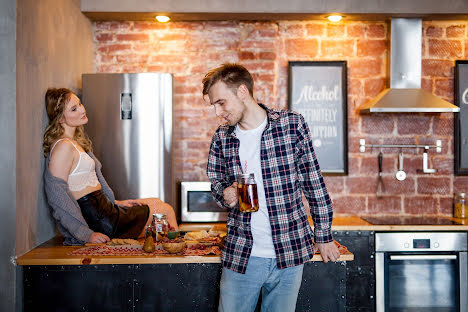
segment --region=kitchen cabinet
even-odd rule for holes
[[[107,265],[23,266],[24,280],[24,311],[36,311],[38,307],[46,311],[103,311],[217,311],[219,292],[219,282],[221,274],[221,263],[186,263],[181,264],[131,264]],[[296,311],[345,311],[346,293],[346,266],[348,262],[341,261],[335,263],[309,262],[305,264],[302,283],[298,298]]]
[[[333,231],[333,238],[347,247],[354,255],[354,261],[347,262],[346,269],[346,312],[366,312],[375,311],[375,263],[374,258],[375,254],[374,241],[374,231]]]

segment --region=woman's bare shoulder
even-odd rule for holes
[[[67,139],[65,139],[57,142],[54,147],[51,153],[50,158],[50,163],[53,164],[64,164],[71,163],[73,160],[74,154],[76,150],[71,141]]]

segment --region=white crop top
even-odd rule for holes
[[[75,147],[79,154],[79,158],[78,163],[74,170],[69,174],[68,179],[68,183],[70,191],[80,191],[84,189],[88,186],[96,187],[99,183],[95,169],[95,163],[93,159],[85,152],[81,152],[75,145],[71,140],[69,140],[71,144]],[[65,139],[58,139],[51,148],[50,155],[53,149],[58,142]]]

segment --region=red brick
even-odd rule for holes
[[[433,79],[427,78],[422,78],[421,81],[421,88],[426,91],[430,93],[433,93]]]
[[[376,176],[375,178],[363,177],[349,177],[346,181],[346,185],[347,193],[350,194],[364,194],[373,193],[376,191],[377,187],[377,175],[375,175]]]
[[[355,78],[360,77],[365,78],[373,76],[380,76],[383,71],[383,64],[382,59],[378,58],[364,59],[366,58],[359,58],[357,59],[353,59],[348,62],[349,76]]]
[[[339,214],[354,215],[361,214],[365,211],[366,207],[366,196],[333,196],[332,199],[333,203],[333,207],[334,213]]]
[[[148,65],[147,69],[149,73],[150,72],[164,72],[166,71],[166,67],[163,65]]]
[[[401,181],[397,180],[395,176],[397,170],[395,169],[390,176],[386,177],[386,179],[384,179],[385,189],[386,194],[391,195],[397,195],[401,194],[410,195],[414,195],[416,187],[415,186],[415,179],[412,177],[407,177],[405,180]]]
[[[100,54],[96,56],[98,57],[97,58],[99,63],[111,63],[115,61],[115,56],[113,55]]]
[[[298,37],[303,38],[304,36],[305,30],[303,25],[301,24],[280,24],[280,28],[279,32],[280,36],[289,37]]]
[[[314,23],[310,24],[306,24],[305,26],[306,32],[306,36],[318,36],[320,37],[324,35],[325,27],[326,26],[322,23],[318,24]]]
[[[326,36],[329,38],[336,38],[343,37],[345,32],[345,26],[342,24],[327,24],[326,31]]]
[[[247,60],[252,60],[256,59],[256,57],[255,53],[248,51],[240,51],[239,54],[239,59],[240,61]]]
[[[256,49],[269,50],[273,50],[275,47],[275,42],[270,40],[266,41],[256,40],[249,40],[245,41],[241,41],[239,49]]]
[[[435,95],[443,97],[449,97],[453,96],[454,92],[454,90],[453,79],[445,78],[439,78],[435,79]]]
[[[148,41],[149,39],[149,35],[144,33],[131,33],[129,34],[117,34],[116,36],[116,40],[119,41]]]
[[[95,40],[99,42],[108,42],[113,40],[113,34],[111,33],[99,33],[95,35]]]
[[[348,80],[348,95],[354,95],[359,96],[363,94],[363,86],[362,79],[350,78]]]
[[[145,22],[137,21],[136,23],[135,21],[133,28],[137,31],[157,30],[169,29],[173,24],[154,22]]]
[[[388,196],[384,195],[383,197],[379,198],[374,195],[368,197],[368,208],[367,213],[390,214],[402,213],[401,196]]]
[[[439,214],[442,214],[448,216],[453,216],[454,210],[454,202],[453,197],[440,197],[439,200]]]
[[[131,47],[131,45],[129,44],[111,44],[107,45],[102,45],[97,48],[98,52],[103,53],[113,53],[130,51]]]
[[[406,197],[404,201],[404,209],[405,213],[409,214],[418,215],[432,215],[437,214],[438,210],[438,200],[431,196],[417,196],[413,197]]]
[[[363,38],[365,34],[366,28],[365,24],[358,24],[356,25],[347,25],[346,28],[347,37],[359,38]]]
[[[428,39],[428,49],[430,57],[443,58],[459,58],[463,56],[463,48],[461,40],[450,40],[432,39]]]
[[[454,122],[453,118],[446,119],[446,118],[443,119],[435,117],[433,121],[433,134],[437,136],[445,136],[449,137],[453,136],[454,132]]]
[[[136,54],[126,54],[122,55],[117,55],[116,58],[117,62],[120,63],[146,63],[149,57],[147,54],[142,55]]]
[[[96,29],[97,31],[101,30],[120,31],[127,31],[132,29],[134,23],[130,22],[110,21],[106,21],[104,22],[96,22]]]
[[[166,64],[171,63],[180,63],[185,62],[185,58],[183,55],[167,54],[160,54],[158,55],[154,55],[150,57],[149,62],[150,63],[162,63]]]
[[[411,134],[411,135],[418,134],[430,134],[431,126],[430,128],[431,122],[431,116],[427,115],[403,114],[397,114],[396,116],[397,124],[397,128],[398,134],[402,135]]]
[[[359,157],[352,155],[350,155],[348,159],[348,176],[357,176],[359,173],[360,164],[361,160]]]
[[[453,61],[446,60],[424,59],[423,58],[422,65],[422,75],[425,76],[448,77],[453,77]]]
[[[464,57],[467,58],[468,56],[468,40],[465,40],[464,43],[465,48],[464,51]]]
[[[271,62],[259,61],[257,62],[251,62],[247,64],[245,64],[245,66],[250,72],[265,71],[273,71],[274,69],[274,62]]]
[[[264,60],[275,60],[276,58],[276,53],[272,52],[260,52],[259,55],[259,59]]]
[[[145,72],[148,70],[145,70],[145,66],[140,64],[125,64],[121,65],[122,72],[127,73],[134,73]]]
[[[378,153],[375,151],[371,151],[372,155],[367,155],[361,159],[361,164],[360,175],[369,175],[373,177],[378,177]],[[395,172],[396,164],[395,158],[389,155],[383,151],[382,168],[382,172],[385,174],[392,174]]]
[[[381,24],[369,24],[367,28],[367,37],[370,38],[384,38],[387,36],[386,27],[385,25]]]
[[[384,78],[367,78],[369,79],[364,79],[364,92],[365,96],[372,97],[376,96],[378,94],[385,89],[386,85],[386,79]]]
[[[375,40],[359,39],[357,42],[357,56],[360,57],[371,56],[378,57],[383,55],[387,50],[387,41],[385,40]]]
[[[468,176],[455,176],[453,185],[454,187],[454,192],[463,192],[468,193]]]
[[[391,115],[385,114],[372,114],[368,115],[363,115],[362,122],[362,129],[363,133],[371,134],[375,135],[382,134],[386,135],[387,134],[391,134],[394,130],[395,124],[393,119]]]
[[[321,40],[321,52],[320,54],[328,58],[331,57],[340,57],[353,56],[354,44],[354,40]]]
[[[434,37],[438,38],[442,37],[444,32],[443,28],[435,26],[428,26],[426,30],[426,36],[429,37]]]
[[[104,65],[100,65],[96,66],[96,71],[99,73],[121,73],[122,71],[120,66],[114,65],[106,64]]]
[[[453,156],[448,156],[444,155],[438,156],[437,154],[433,154],[431,158],[433,166],[437,171],[438,176],[439,175],[453,175],[454,173],[454,160]]]
[[[278,34],[278,30],[277,27],[273,27],[275,28],[259,28],[255,29],[249,33],[248,38],[248,39],[253,40],[273,40],[277,39]]]
[[[298,57],[302,56],[315,57],[318,53],[318,41],[315,39],[285,39],[286,54],[291,57],[298,56]]]
[[[325,176],[324,179],[327,190],[329,193],[334,194],[344,193],[344,179],[343,177],[331,176]]]
[[[446,28],[446,34],[447,38],[461,38],[465,37],[465,25],[454,25]]]
[[[435,194],[445,195],[451,193],[451,187],[450,178],[439,178],[432,175],[427,177],[419,177],[417,180],[417,192],[420,194],[430,194],[434,195]]]

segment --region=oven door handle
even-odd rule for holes
[[[390,260],[455,260],[457,259],[457,255],[390,255]]]

